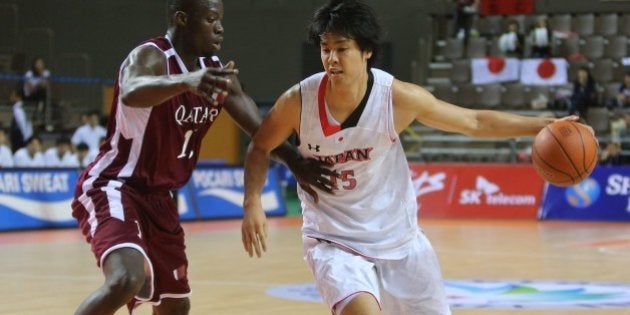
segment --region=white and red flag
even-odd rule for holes
[[[567,76],[568,64],[564,58],[553,58],[549,59],[526,59],[521,62],[521,83],[528,85],[562,85],[568,83]]]
[[[474,84],[486,84],[502,82],[517,81],[519,78],[519,67],[520,63],[519,59],[515,58],[489,57],[487,58],[475,58],[471,60],[472,82]]]

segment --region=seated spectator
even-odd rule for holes
[[[80,164],[76,154],[71,151],[71,143],[69,138],[65,136],[60,136],[56,141],[55,147],[52,147],[45,151],[44,155],[45,161],[47,167],[57,167],[78,168]]]
[[[11,151],[7,137],[7,130],[4,128],[0,128],[0,168],[10,168],[14,166],[13,157],[12,151]]]
[[[610,107],[623,108],[630,108],[630,71],[625,73],[623,82],[620,84],[616,98],[614,104]]]
[[[21,167],[25,168],[34,167],[44,167],[46,166],[43,153],[41,151],[41,139],[37,136],[33,136],[26,141],[26,147],[20,149],[15,152],[13,156],[14,164],[15,167]]]
[[[18,91],[14,90],[10,92],[9,101],[13,106],[13,116],[10,128],[10,139],[12,152],[15,152],[26,145],[26,140],[33,136],[33,126],[31,121],[27,115],[24,107],[24,103],[21,95]]]
[[[540,17],[535,26],[531,30],[529,34],[529,40],[531,44],[531,58],[551,58],[551,48],[553,33],[548,24],[548,21],[546,17]]]
[[[89,146],[82,142],[76,146],[76,150],[77,158],[80,164],[80,167],[84,168],[88,166],[96,157],[98,153],[98,151],[96,150],[90,151]]]
[[[606,144],[604,148],[601,152],[600,157],[598,163],[600,165],[618,165],[622,164],[621,157],[621,143],[617,142],[611,142]]]
[[[48,96],[50,72],[46,69],[46,65],[43,57],[35,57],[32,62],[31,69],[26,72],[24,78],[23,93],[25,101],[31,101],[37,104],[36,119],[40,121],[44,119]]]
[[[589,107],[596,107],[598,98],[597,94],[596,85],[588,67],[583,67],[579,69],[573,82],[573,92],[569,101],[568,110],[569,108],[569,115],[577,114],[580,117],[585,119],[587,115]]]
[[[100,145],[101,139],[105,137],[107,132],[105,128],[99,124],[100,120],[100,116],[98,111],[90,111],[83,116],[84,124],[78,128],[74,133],[71,140],[72,144],[76,146],[82,142],[88,145],[89,149],[92,151],[98,151]]]
[[[519,27],[519,23],[515,20],[512,19],[508,21],[507,30],[500,36],[498,44],[501,51],[505,56],[509,57],[522,58],[523,56],[524,39],[524,35],[520,31]]]

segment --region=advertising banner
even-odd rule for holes
[[[411,163],[410,168],[419,206],[419,216],[437,218],[480,218],[515,219],[536,219],[544,183],[531,165],[491,164],[427,164]]]
[[[242,217],[243,213],[242,206],[244,195],[244,167],[220,166],[214,166],[208,167],[198,166],[193,173],[189,183],[178,192],[180,204],[180,214],[183,206],[187,211],[187,216],[193,216],[201,219]],[[286,209],[284,199],[275,172],[269,171],[262,196],[263,206],[267,216],[286,215]]]
[[[20,170],[0,170],[0,230],[12,230],[78,226],[71,214],[71,205],[74,190],[80,171],[73,169],[22,169]],[[197,166],[188,184],[177,192],[178,210],[182,221],[198,219],[229,218],[243,217],[242,204],[244,196],[243,167],[215,166]],[[268,216],[285,215],[287,210],[275,172],[269,172],[263,193],[263,206]]]
[[[589,178],[574,186],[567,187],[547,186],[539,216],[542,219],[590,220],[609,221],[630,221],[630,167],[613,167],[604,166],[596,168]]]
[[[71,215],[71,204],[73,196],[74,187],[78,177],[78,171],[73,169],[65,170],[60,169],[50,170],[19,170],[12,171],[8,170],[0,172],[0,230],[5,230],[73,226],[77,225],[75,220]]]

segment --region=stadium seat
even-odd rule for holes
[[[446,83],[442,84],[434,84],[433,87],[433,95],[437,98],[444,101],[451,103],[453,103],[457,102],[457,87],[454,86],[450,83]]]
[[[525,92],[525,100],[527,105],[534,109],[531,103],[540,99],[541,97],[547,99],[547,104],[545,108],[549,106],[553,100],[551,93],[551,89],[549,86],[539,85],[532,85],[526,87]],[[541,109],[543,108],[538,108]]]
[[[614,73],[616,69],[620,66],[611,59],[599,59],[592,62],[593,66],[591,72],[593,77],[597,83],[601,84],[605,84],[613,80],[615,76]]]
[[[594,32],[594,22],[595,16],[592,14],[580,14],[572,18],[572,31],[576,33],[580,36],[591,36]]]
[[[626,57],[628,53],[628,38],[624,35],[615,35],[607,38],[607,43],[605,48],[604,57],[613,59],[617,60]]]
[[[452,60],[462,58],[464,55],[464,44],[462,39],[452,38],[447,38],[446,41],[444,49],[444,56],[448,59]]]
[[[519,83],[513,83],[504,85],[504,89],[502,95],[501,102],[503,106],[509,109],[524,109],[529,105],[526,99],[525,90],[525,86]]]
[[[604,53],[604,49],[605,43],[604,37],[600,35],[593,35],[585,38],[583,44],[580,48],[580,52],[590,60],[594,60],[603,57]]]
[[[503,24],[504,20],[503,16],[499,15],[491,15],[487,16],[483,16],[477,20],[477,29],[482,36],[486,36],[491,38],[497,36],[501,34],[504,28]]]
[[[478,89],[478,86],[470,84],[461,84],[458,86],[457,97],[457,101],[454,103],[457,105],[469,108],[474,108],[479,107],[479,101],[480,89]]]
[[[553,30],[561,32],[571,32],[571,15],[569,14],[559,14],[551,16],[550,25]]]
[[[607,13],[609,14],[604,14],[596,16],[595,21],[594,30],[595,34],[598,34],[604,36],[611,36],[617,34],[618,26],[618,15],[615,13]]]
[[[594,130],[597,136],[601,136],[606,135],[609,129],[610,119],[609,114],[609,110],[605,107],[591,107],[588,111],[585,119],[587,124],[591,126]]]
[[[578,36],[571,36],[564,38],[556,40],[556,55],[558,56],[567,57],[578,54],[580,51],[580,40]]]
[[[488,84],[486,85],[479,86],[478,91],[478,105],[483,108],[496,108],[502,106],[501,101],[502,91],[503,87],[499,84]]]
[[[619,35],[623,35],[628,36],[630,37],[630,12],[625,12],[619,19],[619,25],[618,29],[619,31]]]
[[[467,83],[471,81],[471,67],[469,59],[458,59],[452,61],[452,67],[450,73],[450,77],[449,75],[451,81],[457,83]]]
[[[485,37],[473,37],[469,39],[468,44],[466,48],[466,56],[469,58],[483,58],[488,55],[487,50],[487,41]]]

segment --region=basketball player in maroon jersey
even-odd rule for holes
[[[223,4],[221,0],[169,0],[169,27],[165,36],[148,40],[133,49],[121,65],[116,87],[107,136],[98,156],[82,173],[75,190],[75,198],[72,204],[73,214],[92,249],[105,278],[104,284],[90,294],[78,307],[76,314],[113,314],[126,304],[131,311],[141,303],[153,304],[153,314],[188,314],[190,290],[186,273],[188,263],[185,251],[184,236],[172,192],[185,184],[189,179],[197,161],[202,139],[223,108],[251,136],[258,127],[261,120],[254,101],[242,91],[233,61],[224,66],[214,54],[220,49],[223,38]],[[275,153],[294,173],[303,187],[311,190],[309,184],[324,190],[326,181],[323,175],[331,173],[321,163],[300,157],[296,149],[286,145]]]

